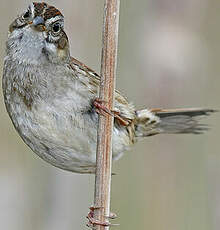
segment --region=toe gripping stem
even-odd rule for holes
[[[113,116],[120,124],[124,126],[128,126],[130,123],[128,119],[124,118],[121,117],[123,116],[121,116],[119,111],[111,110],[109,109],[104,105],[105,101],[103,101],[98,98],[96,98],[93,102],[93,106],[94,106],[97,113],[104,116],[107,114]]]
[[[106,226],[116,226],[119,224],[112,224],[108,221],[103,221],[105,222],[95,219],[94,217],[94,213],[95,209],[99,209],[103,207],[90,207],[89,210],[90,208],[89,214],[88,212],[87,218],[89,222],[87,225],[89,227],[93,228],[97,225],[108,227]],[[111,214],[108,216],[104,216],[109,219],[113,219],[117,218],[117,215],[113,213],[109,213]]]

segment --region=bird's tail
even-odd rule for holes
[[[165,110],[161,109],[155,109],[149,110],[145,109],[145,110],[136,111],[136,125],[135,123],[136,135],[137,137],[152,136],[160,133],[177,134],[187,133],[198,134],[202,133],[208,129],[207,125],[199,123],[199,119],[203,116],[207,116],[216,111],[211,109],[169,109]]]

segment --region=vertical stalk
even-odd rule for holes
[[[99,119],[99,123],[97,141],[96,169],[95,187],[94,202],[94,206],[98,208],[94,212],[94,218],[102,222],[106,222],[109,220],[105,217],[109,216],[110,210],[111,170],[112,162],[112,141],[113,121],[113,117],[108,114],[104,115],[106,116],[100,115]],[[111,110],[114,108],[114,102],[115,80],[117,60],[118,31],[119,21],[119,10],[120,0],[105,0],[104,13],[103,36],[102,56],[101,67],[100,99],[100,100],[104,102],[105,107]],[[99,225],[96,225],[94,229],[101,230],[106,230],[110,228]]]

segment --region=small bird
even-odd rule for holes
[[[43,2],[34,2],[19,16],[12,22],[9,28],[8,39],[6,45],[6,55],[4,60],[3,83],[3,91],[6,108],[15,128],[23,140],[39,157],[53,165],[62,169],[79,173],[94,173],[96,168],[96,151],[98,118],[97,109],[101,114],[110,112],[114,117],[113,140],[113,159],[116,160],[137,141],[146,137],[158,134],[182,134],[186,133],[199,134],[206,130],[206,127],[198,123],[197,117],[208,115],[215,111],[211,109],[149,109],[137,110],[119,91],[115,91],[115,104],[114,111],[108,111],[103,104],[98,100],[100,79],[99,75],[82,63],[70,56],[70,52],[68,38],[64,30],[64,17],[58,9]]]

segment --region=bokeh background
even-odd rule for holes
[[[220,85],[220,0],[122,0],[121,5],[117,86],[138,108],[153,107],[203,107],[219,109]],[[117,175],[113,176],[112,187],[112,210],[120,217],[114,222],[121,224],[116,229],[185,230],[218,230],[220,226],[220,156],[219,147],[220,124],[219,113],[205,120],[211,126],[211,130],[203,135],[164,135],[148,138],[135,146],[118,162],[114,164],[113,170]],[[45,230],[54,229],[71,230],[86,229],[86,218],[88,207],[93,204],[94,176],[90,175],[80,175],[66,172],[49,165],[34,155],[18,136],[11,123],[5,109],[1,91],[0,99],[0,228],[7,230]],[[82,0],[62,1],[54,0],[49,2],[62,10],[66,21],[66,31],[69,37],[72,55],[99,72],[100,68],[101,38],[103,11],[103,0]],[[1,76],[8,26],[18,13],[22,12],[28,5],[30,1],[18,0],[1,0],[0,15],[0,72]]]

